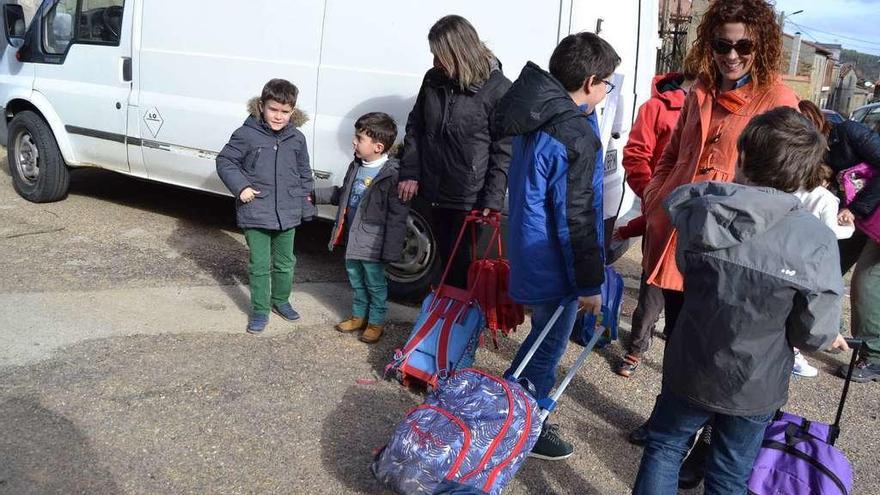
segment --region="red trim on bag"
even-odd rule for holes
[[[409,417],[414,412],[421,409],[430,409],[439,413],[454,423],[460,428],[464,435],[464,443],[461,451],[444,479],[451,480],[460,468],[470,447],[471,439],[471,434],[469,429],[463,421],[449,412],[443,409],[433,405],[423,404],[410,409],[407,413],[405,417]]]
[[[437,370],[437,376],[441,379],[447,378],[450,371],[448,368],[448,349],[449,341],[453,325],[458,318],[465,306],[461,303],[456,301],[451,303],[443,315],[444,319],[444,323],[438,336],[437,347],[435,354],[435,366]]]
[[[513,421],[515,404],[512,392],[506,381],[478,370],[471,370],[475,373],[481,375],[502,385],[508,400],[509,410],[504,424],[499,432],[487,449],[487,450],[477,467],[470,472],[461,477],[459,481],[464,481],[472,477],[482,471],[497,449],[498,445],[505,437]]]
[[[526,415],[525,422],[526,428],[510,455],[495,467],[488,477],[486,482],[482,488],[484,492],[489,493],[491,488],[500,472],[516,458],[522,451],[528,439],[531,432],[532,411],[527,398],[521,390],[517,390],[517,394],[521,397],[524,403],[526,411]]]

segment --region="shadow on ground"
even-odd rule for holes
[[[0,399],[0,444],[0,493],[16,494],[81,493],[110,494],[119,492],[110,474],[102,468],[89,441],[72,421],[44,407],[34,398],[23,396],[13,396]]]

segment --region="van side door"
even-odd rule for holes
[[[128,103],[131,90],[131,57],[132,5],[136,0],[58,0],[44,3],[34,22],[40,22],[39,46],[35,48],[31,61],[35,63],[35,91],[42,94],[55,110],[64,124],[74,151],[75,156],[69,159],[72,165],[87,165],[129,172],[126,147]]]

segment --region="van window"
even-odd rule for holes
[[[65,54],[71,42],[91,44],[102,44],[118,46],[120,41],[124,0],[59,0],[51,9],[44,18],[44,47],[47,54]],[[76,9],[79,2],[79,10]]]
[[[118,45],[120,40],[123,15],[124,0],[81,0],[81,9],[79,17],[79,30],[77,36],[78,42]]]
[[[77,0],[60,0],[49,12],[44,19],[44,48],[47,53],[52,54],[61,54],[65,53],[74,35],[74,27],[73,20],[75,15]]]

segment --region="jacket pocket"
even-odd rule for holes
[[[245,157],[244,164],[243,168],[246,173],[253,175],[256,170],[256,166],[259,159],[262,151],[262,147],[257,147],[249,152]]]
[[[301,190],[301,188],[288,189],[293,201],[293,209],[301,212],[301,218],[304,220],[309,220],[317,215],[317,208],[309,199],[310,193]]]

